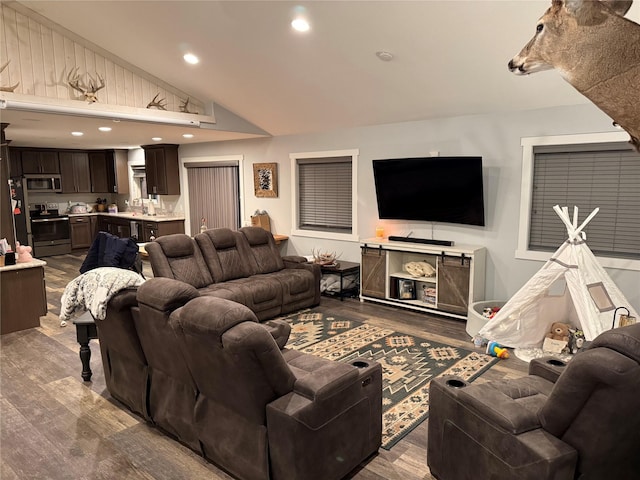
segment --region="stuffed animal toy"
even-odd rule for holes
[[[32,248],[31,246],[23,246],[16,242],[16,251],[18,255],[17,259],[17,263],[26,263],[30,262],[34,259],[31,254]]]
[[[570,338],[570,333],[571,325],[564,323],[560,322],[556,322],[552,324],[550,332],[546,333],[546,338],[568,342]]]

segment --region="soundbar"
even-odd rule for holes
[[[391,241],[397,241],[415,243],[429,244],[433,245],[448,246],[454,246],[454,241],[444,240],[427,239],[412,237],[390,236],[387,238]]]

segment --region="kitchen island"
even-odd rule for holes
[[[40,326],[40,317],[47,314],[47,306],[44,273],[46,262],[38,259],[34,259],[30,262],[0,267],[0,297],[1,301],[0,312],[0,335]]]

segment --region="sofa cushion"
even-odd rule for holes
[[[284,269],[284,263],[271,234],[260,227],[243,227],[237,232],[238,238],[238,245],[244,255],[246,250],[246,256],[252,267],[252,274],[264,274],[279,271]]]
[[[148,242],[145,248],[148,254],[154,276],[172,278],[189,284],[196,288],[201,288],[214,282],[206,266],[200,250],[193,239],[185,234],[174,234],[157,238],[154,242]]]
[[[227,228],[216,228],[197,234],[194,238],[201,250],[207,267],[211,275],[213,281],[217,283],[235,279],[247,277],[252,274],[252,270],[246,258],[243,258],[237,246],[237,238],[233,231]]]

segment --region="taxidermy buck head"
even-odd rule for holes
[[[634,0],[552,0],[552,5],[538,21],[535,35],[508,64],[509,71],[519,75],[524,75],[554,68],[574,87],[614,120],[615,123],[631,134],[631,142],[640,153],[640,25],[624,17]]]

